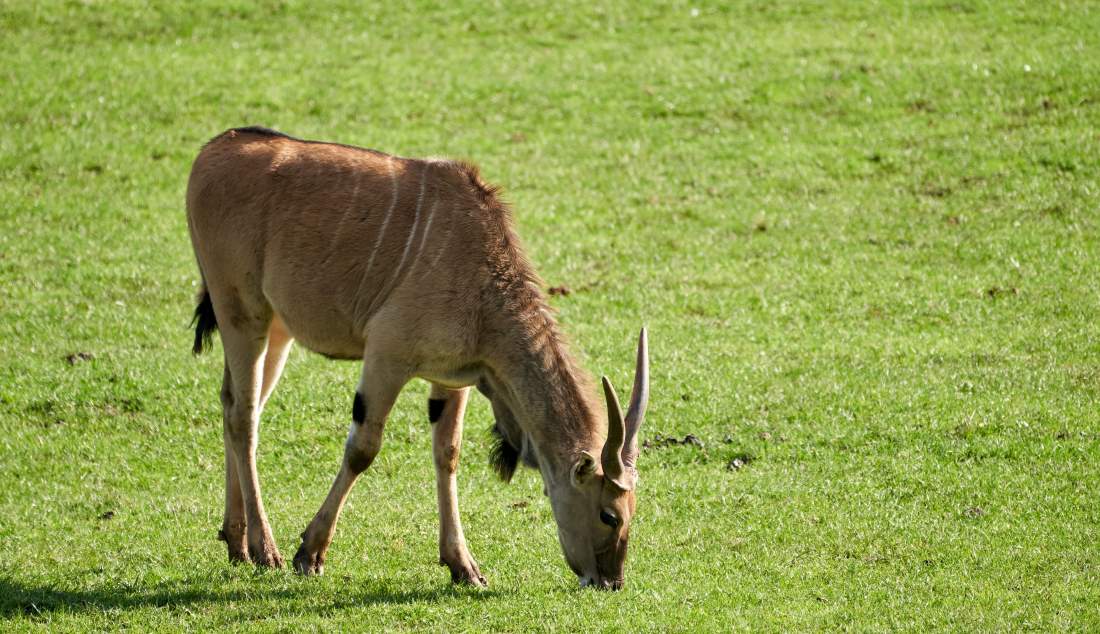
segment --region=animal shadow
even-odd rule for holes
[[[219,587],[220,583],[207,574],[157,582],[144,586],[119,582],[109,582],[93,587],[74,589],[57,587],[43,583],[34,583],[7,576],[0,576],[0,619],[22,615],[30,618],[55,612],[77,613],[140,609],[150,607],[182,607],[205,603],[214,604],[260,601],[274,599],[293,602],[301,598],[305,610],[321,612],[373,604],[405,604],[441,601],[454,597],[486,599],[499,594],[491,590],[477,591],[442,585],[420,589],[398,589],[395,582],[366,581],[330,602],[315,602],[317,594],[327,594],[328,590],[309,579],[298,579],[276,588],[260,584],[244,587]]]

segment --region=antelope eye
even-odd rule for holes
[[[619,524],[619,518],[614,515],[606,510],[601,510],[600,515],[600,520],[605,524],[612,528],[616,528]]]

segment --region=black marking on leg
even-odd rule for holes
[[[444,399],[436,399],[428,398],[428,415],[430,423],[436,423],[441,416],[447,401]]]
[[[513,476],[519,461],[519,450],[511,445],[498,427],[494,425],[490,431],[493,443],[490,453],[490,465],[503,481],[510,482]]]
[[[348,453],[347,458],[348,467],[353,474],[358,475],[367,469],[373,461],[374,456],[357,449]]]
[[[361,394],[356,391],[353,402],[353,419],[355,423],[360,425],[364,422],[366,414],[366,406]]]

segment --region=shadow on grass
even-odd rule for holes
[[[481,600],[497,596],[499,592],[441,586],[419,590],[401,590],[385,583],[372,582],[357,586],[350,583],[334,596],[328,593],[332,591],[304,580],[285,586],[273,588],[261,582],[252,586],[225,588],[209,576],[195,576],[183,579],[159,582],[145,587],[122,584],[110,584],[80,589],[67,589],[27,582],[9,577],[0,577],[0,619],[22,615],[32,618],[51,612],[100,612],[114,610],[128,610],[152,607],[183,607],[205,604],[278,600],[293,603],[292,609],[306,604],[307,611],[324,612],[375,604],[408,604],[422,602],[433,602],[454,598]]]

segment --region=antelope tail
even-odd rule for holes
[[[195,310],[191,325],[195,327],[195,337],[192,350],[195,355],[200,354],[211,345],[212,335],[218,326],[211,300],[210,294],[204,282],[198,298],[198,304]]]

